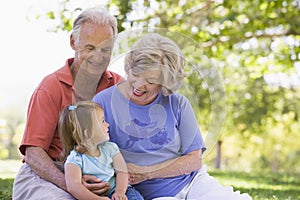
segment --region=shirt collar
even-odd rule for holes
[[[71,86],[75,85],[74,84],[74,81],[72,75],[70,67],[74,60],[74,58],[70,58],[66,60],[65,64],[57,73],[58,79],[63,82]],[[113,78],[112,74],[108,71],[105,71],[102,76],[101,79],[102,82],[102,78],[103,79],[107,81],[108,81]]]

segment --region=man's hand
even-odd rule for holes
[[[103,181],[94,176],[90,175],[83,175],[82,181],[84,186],[89,190],[95,194],[102,196],[107,195],[107,193],[110,188],[110,187],[109,183]]]

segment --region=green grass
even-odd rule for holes
[[[0,200],[8,200],[12,199],[12,190],[13,180],[15,179],[11,178],[7,178],[5,179],[0,179]]]
[[[240,172],[218,171],[210,171],[209,174],[216,178],[218,181],[224,185],[229,185],[233,186],[235,191],[238,190],[242,193],[248,193],[252,196],[253,200],[300,200],[300,174],[286,174],[264,173],[248,173]],[[11,200],[13,180],[20,166],[20,161],[6,161],[0,160],[0,200]]]
[[[16,175],[22,163],[20,160],[1,160],[0,158],[0,200],[11,200],[12,198],[12,189],[14,178]]]
[[[248,193],[252,196],[253,200],[300,200],[300,174],[288,174],[266,173],[248,173],[238,172],[218,171],[214,171],[209,173],[220,181],[224,185],[232,185],[234,188],[234,190],[238,190],[242,192]]]

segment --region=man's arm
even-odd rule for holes
[[[64,173],[59,169],[58,168],[53,161],[49,156],[41,147],[36,147],[30,146],[26,148],[26,158],[25,162],[31,167],[34,172],[42,178],[50,182],[51,182],[59,187],[64,190],[67,191],[67,190]],[[109,189],[109,184],[98,179],[94,176],[91,176],[85,175],[82,181],[84,186],[89,190],[98,195],[102,195],[106,193]],[[88,183],[92,181],[92,184]]]
[[[66,185],[65,178],[63,172],[60,171],[49,156],[41,147],[36,147],[30,146],[26,148],[26,158],[25,162],[31,167],[34,172],[42,178],[56,185],[66,191],[67,190]]]

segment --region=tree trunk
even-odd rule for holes
[[[215,161],[215,167],[216,169],[220,169],[221,167],[221,149],[222,141],[219,140],[217,143],[217,150],[216,148],[217,152],[217,153]]]

